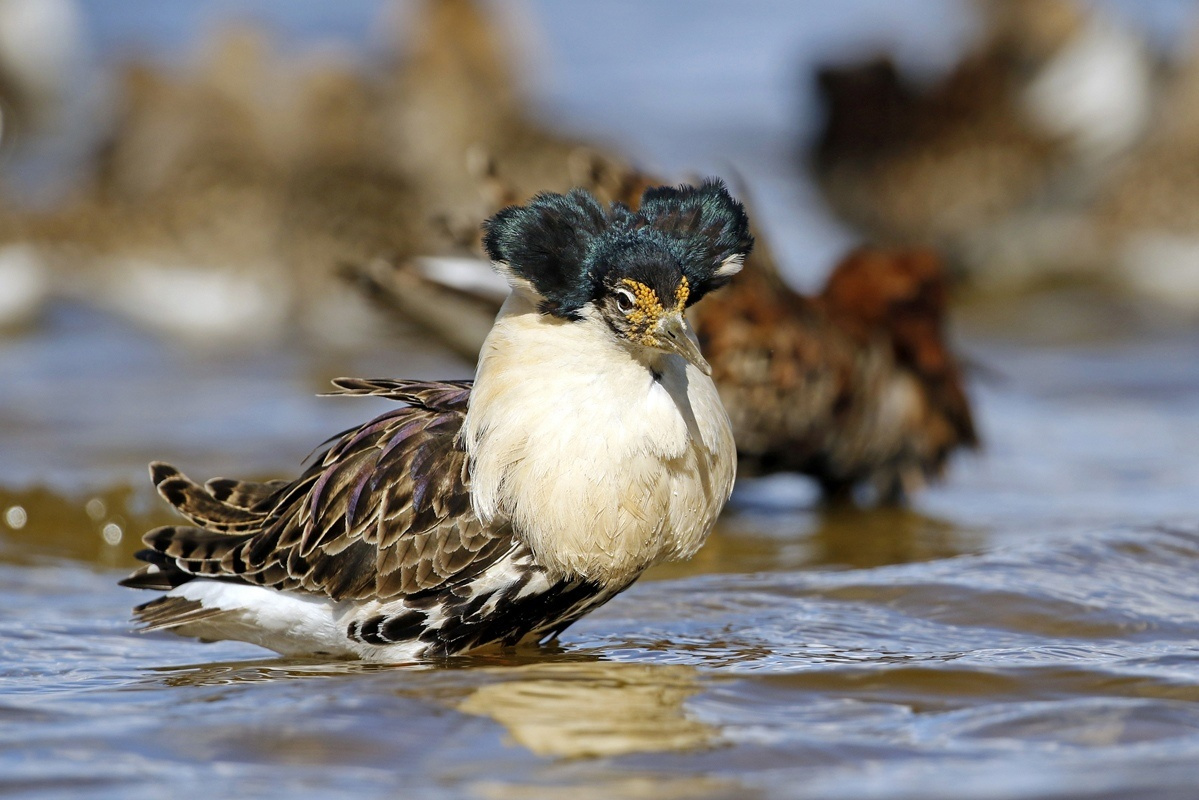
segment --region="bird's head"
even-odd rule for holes
[[[709,375],[710,369],[689,333],[682,312],[704,295],[728,282],[740,269],[753,244],[745,211],[719,181],[709,180],[697,186],[647,188],[636,212],[617,202],[605,209],[591,194],[579,188],[566,194],[541,193],[526,205],[507,207],[484,223],[484,245],[495,266],[507,278],[514,291],[532,295],[540,312],[571,322],[601,322],[615,338],[633,347],[678,354]]]

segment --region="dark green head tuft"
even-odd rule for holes
[[[542,312],[574,320],[587,303],[600,303],[629,282],[648,287],[662,307],[673,307],[678,301],[690,305],[708,292],[729,282],[754,245],[743,206],[731,197],[721,182],[709,179],[699,186],[653,187],[644,193],[637,213],[617,202],[605,209],[586,191],[578,188],[564,195],[548,193],[538,195],[526,205],[505,208],[484,224],[486,251],[503,272],[528,282],[540,297]]]

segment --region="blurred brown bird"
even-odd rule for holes
[[[261,336],[276,331],[289,314],[294,291],[277,256],[279,205],[282,197],[284,169],[256,100],[266,78],[270,56],[261,37],[248,29],[225,30],[194,69],[176,74],[142,62],[129,63],[121,71],[113,129],[105,145],[94,155],[91,173],[78,197],[49,213],[22,220],[26,234],[58,268],[61,283],[88,301],[100,303],[151,327],[196,339],[253,333]]]
[[[1167,72],[1156,114],[1145,142],[1130,154],[1098,192],[1094,218],[1099,252],[1113,261],[1114,272],[1120,283],[1164,306],[1193,315],[1199,310],[1199,29],[1192,32],[1190,50],[1179,64]]]
[[[257,29],[235,27],[219,31],[196,64],[178,71],[135,61],[122,69],[113,131],[95,156],[88,187],[76,201],[50,213],[17,220],[12,237],[32,241],[58,267],[69,290],[156,329],[202,342],[236,338],[266,341],[296,327],[327,341],[360,340],[377,332],[360,297],[335,276],[342,262],[429,251],[410,182],[387,160],[378,88],[354,69],[327,56],[284,60]]]
[[[822,293],[811,298],[789,289],[766,258],[750,263],[722,299],[697,306],[692,319],[734,429],[742,471],[748,475],[792,470],[815,478],[829,498],[846,497],[859,485],[869,485],[882,501],[896,501],[942,475],[947,458],[960,447],[974,447],[978,442],[959,367],[944,338],[945,278],[939,258],[929,250],[887,250],[864,248],[852,252],[835,267]]]
[[[1014,236],[1035,238],[1046,209],[1071,204],[1094,189],[1115,158],[1136,142],[1148,122],[1151,88],[1150,66],[1140,40],[1096,11],[1069,0],[990,0],[981,4],[988,30],[981,43],[944,78],[928,88],[902,75],[889,59],[821,70],[816,80],[827,115],[824,128],[808,156],[812,171],[834,211],[878,242],[933,244],[959,262],[981,269],[990,251],[977,258],[974,251],[1000,245],[1010,247]],[[1002,236],[990,234],[1002,225]]]
[[[544,191],[563,192],[576,187],[585,188],[603,202],[620,201],[632,206],[653,181],[612,150],[563,135],[536,118],[523,95],[510,55],[520,44],[478,0],[425,0],[417,9],[398,49],[403,55],[394,66],[388,85],[385,112],[392,138],[394,163],[415,180],[435,222],[456,235],[463,250],[480,255],[476,220]]]

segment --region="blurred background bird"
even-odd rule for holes
[[[766,259],[750,267],[722,301],[698,306],[692,322],[713,366],[713,375],[732,420],[742,467],[747,475],[792,471],[814,477],[828,499],[849,499],[857,487],[869,488],[877,500],[896,502],[941,476],[949,456],[959,449],[977,447],[978,440],[961,372],[945,332],[946,282],[939,257],[929,250],[886,250],[863,248],[848,254],[833,270],[821,294],[809,298],[790,289]]]
[[[41,141],[58,138],[61,130],[69,125],[67,106],[71,83],[80,66],[79,52],[83,38],[82,23],[77,7],[71,0],[0,0],[0,330],[23,328],[33,323],[50,294],[50,281],[34,248],[26,241],[12,195],[21,191],[11,169],[17,155],[38,151]]]
[[[875,241],[936,246],[947,253],[956,269],[981,286],[1020,285],[1087,266],[1102,250],[1091,237],[1085,214],[1113,170],[1147,134],[1156,98],[1156,66],[1143,39],[1099,8],[1069,0],[985,0],[976,4],[983,23],[979,41],[947,75],[928,83],[903,73],[886,55],[860,64],[827,66],[816,75],[826,121],[807,158],[814,176],[834,211]]]
[[[477,248],[477,219],[512,203],[519,203],[542,191],[560,192],[581,186],[605,201],[617,200],[633,205],[652,179],[639,173],[625,157],[594,142],[580,141],[553,130],[531,114],[512,54],[518,51],[522,36],[506,27],[493,11],[475,0],[423,0],[413,10],[386,85],[390,98],[386,109],[396,162],[419,182],[430,208],[439,209],[448,227],[464,232],[467,246]]]

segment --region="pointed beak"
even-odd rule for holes
[[[657,349],[665,352],[677,354],[693,365],[705,375],[711,376],[711,367],[702,354],[697,343],[689,334],[688,326],[682,314],[676,312],[663,317],[657,326],[655,333],[656,345]]]

